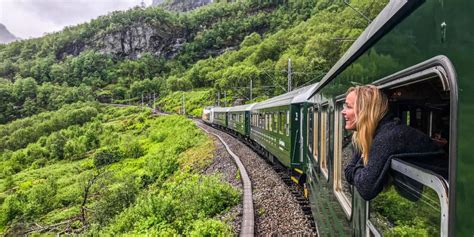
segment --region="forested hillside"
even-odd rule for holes
[[[294,88],[319,81],[365,28],[388,1],[352,0],[350,8],[342,1],[321,0],[291,1],[241,1],[233,3],[213,3],[186,13],[170,12],[157,7],[137,8],[102,16],[89,22],[35,39],[23,40],[0,46],[0,233],[12,236],[43,233],[56,234],[65,232],[95,235],[144,234],[159,236],[188,235],[199,236],[213,233],[217,236],[233,235],[229,225],[216,217],[239,203],[239,192],[216,176],[205,176],[199,173],[212,159],[213,143],[189,120],[177,116],[155,117],[147,109],[109,107],[108,103],[144,105],[153,105],[163,111],[200,116],[203,106],[215,104],[226,105],[259,101],[285,92],[287,85],[287,63],[291,58]],[[253,90],[249,87],[252,80]]]
[[[160,236],[164,234],[171,235],[179,233],[189,235],[207,231],[227,234],[231,231],[227,224],[212,218],[240,202],[239,192],[215,176],[200,175],[200,170],[212,160],[212,153],[208,152],[212,144],[193,122],[178,116],[150,117],[150,112],[142,109],[106,107],[92,103],[77,103],[53,112],[44,113],[25,119],[21,119],[0,128],[2,154],[0,164],[2,172],[0,176],[0,232],[12,236],[36,233],[58,233],[66,230],[70,233],[108,234],[143,233]]]
[[[171,13],[158,8],[137,8],[100,17],[88,23],[67,28],[63,31],[40,38],[22,41],[0,46],[0,97],[2,98],[0,124],[40,112],[59,108],[61,105],[81,101],[98,100],[104,102],[136,103],[141,101],[142,94],[145,100],[151,100],[153,92],[159,99],[173,91],[185,91],[203,87],[212,89],[213,98],[205,103],[214,103],[218,93],[227,94],[231,100],[249,100],[249,82],[253,80],[253,98],[284,93],[286,86],[287,62],[290,57],[293,65],[293,88],[309,82],[316,82],[334,63],[368,24],[367,20],[345,4],[328,1],[290,1],[286,3],[258,3],[246,2],[213,4],[187,13]],[[371,20],[384,5],[384,1],[358,0],[350,3]]]

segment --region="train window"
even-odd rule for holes
[[[314,131],[313,128],[314,130],[313,124],[314,126],[313,119],[313,109],[311,106],[309,109],[308,107],[307,120],[307,130],[308,128],[307,137],[308,137],[307,142],[308,151],[311,153],[312,153],[313,147],[313,137],[312,135]]]
[[[372,226],[371,231],[378,234],[395,236],[403,234],[407,235],[430,236],[447,236],[447,206],[449,202],[447,180],[449,176],[448,172],[450,155],[449,145],[451,130],[456,128],[450,122],[455,120],[450,113],[452,103],[448,79],[444,72],[438,68],[430,68],[409,76],[392,80],[386,79],[380,82],[379,86],[389,97],[390,112],[407,125],[415,128],[431,137],[436,144],[445,151],[434,154],[402,154],[398,155],[401,160],[392,160],[392,185],[386,187],[387,191],[382,193],[370,202],[370,222]]]
[[[265,130],[269,130],[269,122],[270,118],[269,120],[269,114],[267,113],[265,113]]]
[[[279,111],[281,112],[278,112],[279,119],[278,128],[280,134],[283,134],[284,124],[284,116],[283,112]]]
[[[328,133],[328,106],[324,106],[322,109],[321,113],[321,117],[320,148],[320,164],[321,170],[324,176],[328,179],[327,157],[328,153],[328,144],[329,146],[328,138],[329,140]]]
[[[272,115],[273,116],[272,123],[272,127],[274,132],[277,133],[278,133],[278,114],[277,112],[273,112]]]
[[[319,112],[316,110],[314,110],[313,119],[313,124],[314,122],[313,129],[314,133],[312,134],[313,140],[313,157],[318,163],[319,157],[319,151],[318,147],[319,137]]]
[[[291,135],[289,133],[290,128],[289,124],[290,120],[290,111],[288,110],[286,114],[286,121],[285,125],[286,135],[287,136]]]
[[[354,151],[351,141],[352,133],[343,128],[345,126],[343,117],[341,113],[343,109],[344,97],[336,102],[335,116],[334,137],[334,180],[333,185],[334,191],[338,200],[347,216],[349,218],[351,214],[351,202],[352,200],[351,185],[346,181],[345,176],[343,171],[345,166],[350,162]]]
[[[268,113],[267,130],[268,129],[270,131],[272,131],[271,125],[272,121],[272,113]]]
[[[447,236],[448,197],[445,195],[448,193],[447,184],[442,177],[431,172],[421,170],[416,167],[395,158],[392,162],[392,184],[388,187],[380,194],[370,202],[369,221],[369,229],[373,236],[399,236],[403,235],[410,236]]]

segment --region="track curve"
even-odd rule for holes
[[[198,126],[202,129],[207,133],[212,135],[218,138],[225,147],[227,151],[233,158],[239,170],[243,185],[243,208],[242,223],[241,227],[240,236],[254,236],[255,232],[255,226],[254,228],[255,223],[253,202],[252,191],[252,185],[248,174],[243,164],[238,156],[231,150],[229,146],[222,137],[216,134],[205,129],[200,122],[197,122]]]

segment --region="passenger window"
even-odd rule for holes
[[[290,111],[287,111],[286,118],[285,128],[286,130],[286,136],[287,136],[291,135],[289,133],[290,128],[289,124],[290,120]]]
[[[314,125],[312,126],[314,127],[313,132],[314,130],[313,136],[312,134],[314,140],[313,145],[313,156],[316,161],[316,163],[319,159],[319,151],[318,147],[319,137],[319,114],[317,110],[315,110],[314,113],[313,118],[314,116],[313,121]]]
[[[272,114],[274,118],[273,117],[273,122],[272,127],[273,125],[273,129],[277,134],[278,132],[278,112],[274,112],[276,113],[272,113]]]
[[[308,137],[307,142],[308,142],[307,145],[309,152],[310,153],[312,154],[313,146],[313,134],[314,130],[313,125],[314,125],[313,120],[313,109],[311,106],[308,110],[307,117],[307,130],[308,128],[307,137]]]
[[[352,157],[354,150],[351,141],[352,132],[346,131],[343,117],[341,113],[343,109],[344,99],[340,99],[336,104],[335,116],[334,147],[334,191],[338,200],[347,216],[349,218],[351,214],[352,205],[351,204],[352,198],[351,185],[346,181],[344,173],[344,169],[350,161]]]
[[[393,170],[392,185],[370,202],[369,223],[369,229],[372,235],[393,236],[447,236],[447,220],[448,210],[447,185],[442,177],[434,174],[429,171],[425,172],[407,163],[392,161],[392,168],[397,165],[399,170]]]
[[[324,176],[328,179],[327,157],[327,152],[329,144],[328,129],[328,106],[324,106],[322,109],[321,116],[321,127],[320,146],[321,150],[320,154],[321,159],[320,164],[321,170]]]
[[[436,77],[435,78],[418,82],[395,88],[385,88],[383,89],[389,98],[390,112],[400,119],[404,123],[409,126],[413,127],[431,137],[436,144],[446,152],[445,157],[437,160],[433,159],[426,160],[422,163],[417,163],[417,165],[430,170],[442,176],[446,179],[448,178],[449,156],[450,112],[450,95],[449,90],[444,90],[440,79]]]
[[[397,154],[398,159],[392,160],[391,167],[391,185],[387,185],[386,192],[383,192],[370,202],[370,228],[371,233],[393,236],[403,235],[410,236],[447,236],[447,222],[449,197],[447,197],[449,192],[447,183],[450,154],[449,144],[451,129],[456,129],[449,123],[453,120],[449,112],[453,102],[450,98],[450,92],[446,76],[436,68],[432,68],[419,72],[415,76],[398,79],[380,86],[389,98],[390,112],[400,119],[404,123],[430,136],[433,140],[444,152],[420,154]]]
[[[273,121],[273,113],[269,113],[268,115],[269,119],[268,124],[269,131],[273,131],[273,125],[272,127]]]

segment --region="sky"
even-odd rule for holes
[[[16,36],[24,39],[40,37],[47,33],[60,31],[66,26],[75,25],[89,21],[100,16],[116,10],[125,10],[140,4],[142,0],[0,0],[0,23],[4,24],[9,31]],[[150,6],[153,0],[144,0],[145,6]]]

